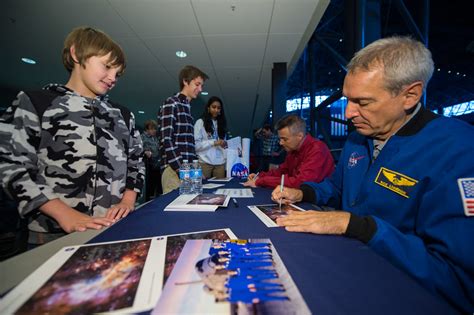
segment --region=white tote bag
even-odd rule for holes
[[[244,138],[236,137],[228,140],[227,139],[228,147],[226,150],[226,176],[228,177],[247,178],[249,171],[250,144],[250,138]]]

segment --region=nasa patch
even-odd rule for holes
[[[248,168],[243,164],[241,163],[235,163],[231,169],[231,177],[243,178],[247,178],[249,174]]]
[[[350,156],[348,162],[348,168],[350,169],[354,167],[358,164],[358,161],[366,157],[365,155],[362,156],[357,153],[358,152],[352,152]]]

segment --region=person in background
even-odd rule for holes
[[[273,133],[272,128],[270,124],[265,124],[262,128],[258,129],[254,135],[258,139],[262,141],[261,154],[260,158],[259,167],[258,166],[259,171],[268,171],[270,163],[281,154],[281,149],[279,144],[279,140],[277,135]]]
[[[196,98],[202,90],[203,85],[208,76],[198,68],[188,65],[183,68],[179,74],[179,83],[181,91],[165,100],[159,111],[158,120],[160,127],[160,150],[162,178],[161,178],[163,193],[165,194],[175,189],[179,188],[180,184],[178,173],[183,160],[187,160],[191,163],[197,157],[195,153],[194,130],[194,120],[191,114],[191,108],[190,101]]]
[[[222,178],[226,177],[225,170],[225,153],[224,149],[228,146],[226,142],[227,124],[222,100],[216,96],[211,96],[208,101],[201,118],[197,120],[194,126],[195,149],[198,156],[204,178],[209,178],[213,177]]]
[[[249,162],[250,166],[249,171],[251,173],[257,173],[259,170],[259,163],[261,163],[262,141],[261,139],[256,136],[258,129],[256,128],[257,129],[253,129],[252,134],[253,135],[250,146],[250,151]]]
[[[101,31],[90,27],[80,27],[73,30],[65,39],[63,51],[63,65],[71,73],[66,85],[50,84],[41,90],[20,92],[17,98],[0,119],[0,161],[0,176],[5,192],[17,202],[20,215],[29,219],[29,242],[31,246],[45,243],[71,232],[103,228],[126,216],[134,209],[136,198],[143,186],[144,168],[142,160],[142,144],[132,113],[124,107],[111,102],[106,95],[115,85],[119,76],[123,74],[126,65],[124,52],[110,37]]]
[[[158,140],[156,136],[157,132],[157,122],[154,120],[146,120],[144,126],[144,131],[141,135],[142,140],[143,144],[144,158],[146,168],[145,181],[145,200],[148,201],[161,194],[162,193],[161,182],[160,162],[159,155],[159,144]]]
[[[434,70],[434,64],[430,52],[422,43],[407,37],[391,37],[375,41],[356,53],[348,65],[343,87],[343,93],[348,101],[345,114],[357,130],[349,135],[333,176],[321,183],[305,183],[298,189],[284,188],[281,194],[278,186],[272,193],[272,200],[282,200],[287,203],[306,201],[339,209],[334,211],[308,211],[291,214],[276,221],[281,226],[285,226],[288,231],[310,232],[318,234],[338,234],[360,240],[378,254],[406,273],[435,295],[444,299],[464,313],[472,314],[474,310],[474,246],[470,241],[474,239],[474,164],[472,160],[474,153],[474,128],[461,120],[439,116],[424,107],[420,101]]]
[[[315,182],[320,182],[333,173],[334,169],[334,161],[330,152],[326,144],[319,140],[315,139],[310,135],[306,133],[306,123],[302,118],[296,115],[287,115],[279,120],[276,125],[281,145],[287,153],[285,161],[276,168],[265,172],[260,172],[258,177],[253,173],[248,176],[248,179],[243,186],[254,187],[260,186],[273,188],[280,184],[281,176],[285,175],[285,186],[295,188],[308,181]]]

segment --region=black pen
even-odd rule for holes
[[[234,204],[234,205],[236,208],[239,207],[237,200],[234,198],[232,198],[232,200]]]

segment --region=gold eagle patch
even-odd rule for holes
[[[375,182],[379,185],[392,191],[408,199],[411,191],[415,186],[418,182],[418,181],[410,177],[394,171],[388,169],[384,167],[381,167],[376,177]]]

